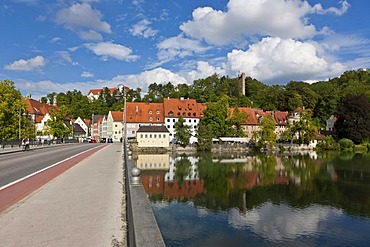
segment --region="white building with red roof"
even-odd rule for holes
[[[171,141],[173,141],[176,132],[174,127],[180,116],[185,120],[184,124],[191,126],[192,136],[190,139],[190,143],[194,143],[197,142],[196,133],[200,120],[203,116],[203,112],[207,105],[201,103],[197,103],[195,99],[186,99],[182,98],[165,98],[163,103],[164,109],[164,117],[165,125],[170,133]]]

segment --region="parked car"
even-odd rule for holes
[[[94,139],[92,139],[88,142],[91,143],[95,143],[98,142]]]
[[[107,141],[107,143],[113,143],[113,139],[112,138],[108,138]]]
[[[106,138],[102,138],[100,141],[100,143],[106,143],[107,139],[106,141]]]

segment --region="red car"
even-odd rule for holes
[[[96,143],[98,142],[94,139],[92,139],[88,142],[92,143]]]

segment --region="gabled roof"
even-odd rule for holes
[[[173,98],[165,98],[163,103],[164,107],[164,116],[167,117],[176,117],[176,118],[181,116],[185,118],[199,118],[203,117],[203,112],[206,107],[204,104],[201,104],[197,103],[195,99]]]
[[[240,112],[245,112],[247,116],[247,121],[244,123],[242,124],[251,125],[258,125],[259,123],[259,118],[266,115],[266,114],[263,110],[259,109],[255,109],[247,107],[240,107],[238,108]],[[231,116],[233,116],[235,108],[230,108],[230,112]]]
[[[275,122],[278,125],[285,125],[287,124],[287,120],[289,113],[288,111],[276,111],[278,112],[274,112],[273,115]]]
[[[126,102],[126,122],[129,123],[164,123],[164,114],[163,103],[157,103],[135,102]]]
[[[119,111],[111,111],[111,114],[114,122],[123,122],[123,112]]]
[[[35,115],[36,117],[36,123],[40,123],[43,118],[46,114],[49,114],[50,116],[50,111],[58,111],[58,107],[57,106],[44,103],[41,102],[30,98],[26,98],[27,108],[27,112],[32,115]]]
[[[164,126],[163,125],[161,126],[143,126],[139,127],[139,130],[138,128],[137,133],[142,132],[159,132],[163,133],[164,132],[169,133],[168,129]]]

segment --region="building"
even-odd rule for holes
[[[197,128],[201,118],[204,116],[203,112],[207,105],[201,103],[197,103],[195,99],[185,99],[182,97],[178,99],[176,98],[165,98],[163,103],[164,111],[165,125],[170,133],[171,141],[173,141],[176,131],[174,127],[180,116],[185,120],[184,124],[191,126],[192,135],[190,139],[190,144],[197,142],[196,133]]]
[[[139,148],[148,148],[146,147],[155,148],[169,148],[170,141],[170,137],[168,129],[164,126],[163,125],[161,126],[141,126],[138,130],[136,134],[136,138],[138,145]]]
[[[91,134],[90,130],[90,126],[91,120],[89,119],[83,119],[80,117],[77,118],[77,119],[72,122],[76,124],[77,124],[83,129],[85,134],[84,138],[88,138]]]
[[[334,127],[336,120],[337,122],[337,117],[336,115],[332,115],[328,118],[330,119],[327,119],[326,124],[326,131],[334,132],[332,131],[334,131]]]
[[[106,125],[106,137],[104,138],[112,138],[112,141],[115,142],[119,142],[121,138],[123,135],[123,118],[124,112],[118,111],[109,111],[107,118]]]
[[[164,125],[164,114],[163,103],[157,103],[135,102],[126,102],[126,121],[127,135],[128,139],[136,138],[136,133],[141,126],[148,126],[152,125],[157,126]]]
[[[104,89],[104,88],[102,89],[92,89],[88,92],[87,96],[90,101],[97,100],[102,93],[103,95]],[[108,88],[109,91],[112,96],[113,94],[117,89],[118,88],[116,88]]]
[[[31,120],[35,125],[35,134],[38,135],[42,135],[43,129],[44,131],[45,124],[50,118],[51,120],[51,112],[54,111],[58,111],[58,107],[54,104],[52,105],[44,103],[41,102],[30,98],[31,97],[27,97],[25,98],[27,105],[27,109],[26,109],[31,119]]]

